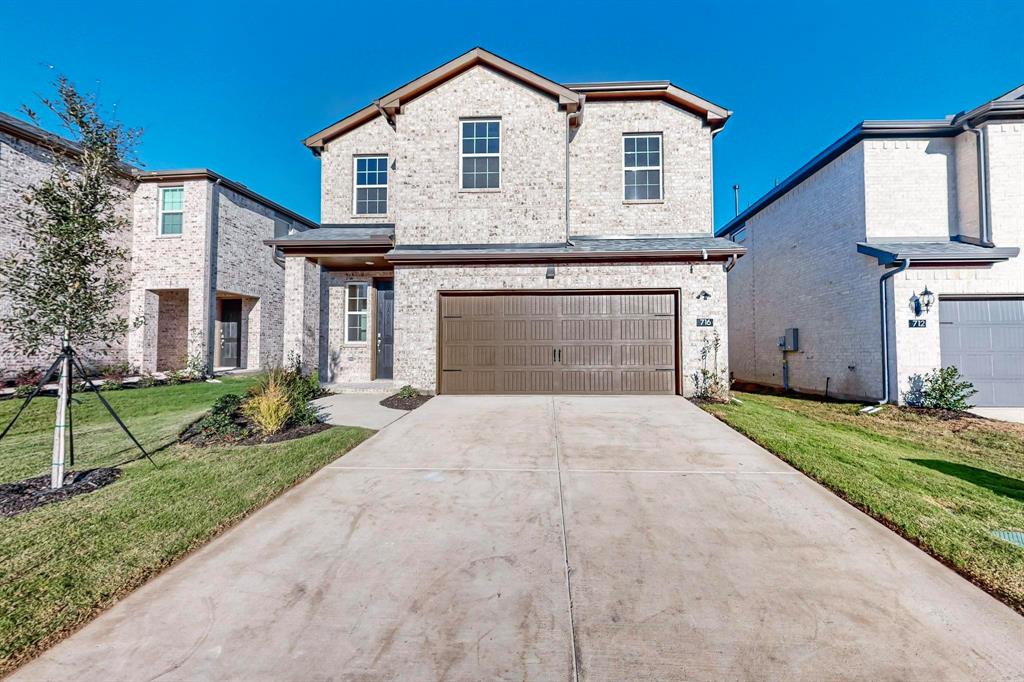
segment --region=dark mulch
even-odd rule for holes
[[[40,506],[64,500],[71,497],[92,492],[117,480],[122,472],[117,468],[99,468],[78,472],[67,472],[65,476],[65,485],[59,489],[50,489],[50,474],[23,480],[18,482],[0,485],[0,516],[11,517],[30,511]]]
[[[223,434],[201,428],[201,419],[191,425],[179,436],[179,442],[199,447],[209,447],[229,445],[254,445],[276,443],[303,437],[323,431],[333,427],[325,423],[320,423],[290,427],[276,434],[268,436],[262,436],[256,433],[252,426],[241,419],[236,419],[236,424],[240,429],[235,433]]]
[[[409,411],[420,407],[434,396],[419,393],[413,396],[403,396],[400,394],[394,394],[380,401],[379,404],[385,407],[389,408]]]

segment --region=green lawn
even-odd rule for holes
[[[707,405],[705,409],[938,557],[1024,614],[1024,550],[990,536],[991,530],[1024,530],[1024,426],[966,416],[946,421],[907,409],[888,407],[874,415],[859,414],[860,405],[735,392],[743,404]]]
[[[105,394],[146,448],[156,451],[157,470],[145,459],[124,465],[122,479],[96,492],[39,508],[19,516],[0,520],[0,673],[8,671],[26,658],[64,636],[165,567],[368,437],[372,432],[357,428],[334,428],[297,440],[272,445],[199,449],[174,444],[176,433],[204,412],[220,394],[245,391],[253,378],[225,378],[221,384],[205,383],[111,392]],[[38,399],[0,446],[0,483],[48,473],[55,400]],[[77,470],[119,463],[138,454],[91,394],[75,407]],[[0,424],[6,424],[19,402],[0,402]]]

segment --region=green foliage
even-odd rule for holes
[[[727,382],[723,371],[719,370],[718,363],[718,357],[721,344],[720,333],[716,330],[711,336],[704,336],[700,351],[701,368],[695,372],[691,376],[694,387],[694,397],[700,400],[712,401],[725,399],[728,388]]]
[[[100,390],[105,391],[111,391],[122,390],[124,387],[124,382],[114,379],[106,380],[103,384],[99,386]]]
[[[19,213],[22,226],[16,233],[20,239],[12,255],[0,263],[0,291],[10,300],[10,312],[0,325],[19,351],[31,357],[45,352],[56,353],[65,331],[76,345],[122,338],[130,327],[126,318],[117,314],[117,307],[127,291],[127,252],[116,239],[130,224],[118,208],[128,192],[122,175],[138,141],[139,131],[104,121],[94,96],[83,95],[63,76],[56,83],[57,97],[41,101],[61,122],[65,135],[77,144],[79,151],[71,154],[53,142],[51,172],[47,179],[30,187],[23,196],[24,207]],[[37,114],[25,107],[26,114],[38,124]]]
[[[267,381],[262,390],[249,398],[242,406],[242,411],[258,428],[262,435],[266,436],[275,434],[283,430],[292,414],[292,407],[285,389],[272,375]]]
[[[134,373],[134,369],[130,363],[126,362],[99,366],[95,371],[96,375],[105,380],[111,380],[122,381],[127,377]]]
[[[35,389],[35,385],[31,384],[23,384],[16,386],[14,394],[15,398],[23,398],[27,397],[32,394]]]
[[[183,384],[191,379],[187,376],[184,370],[172,370],[165,373],[165,378],[168,384],[173,386]]]
[[[244,430],[236,423],[236,416],[243,402],[243,396],[238,394],[227,394],[218,398],[214,403],[210,411],[198,426],[205,431],[210,431],[222,435],[238,435]]]
[[[138,388],[150,388],[157,385],[157,379],[151,372],[145,372],[140,375],[137,385]]]
[[[398,398],[405,399],[409,399],[417,397],[419,393],[413,386],[409,385],[405,385],[395,394]]]
[[[972,383],[964,378],[954,365],[935,370],[922,377],[918,374],[911,378],[911,390],[904,394],[904,400],[910,405],[927,408],[933,408],[957,411],[965,411],[974,406],[968,400],[977,393]]]
[[[316,372],[306,375],[299,363],[293,363],[287,368],[274,368],[264,375],[250,391],[251,396],[257,396],[266,391],[269,385],[274,384],[279,385],[287,397],[290,407],[289,426],[308,426],[321,421],[319,408],[310,404],[310,402],[323,394]]]
[[[16,374],[14,380],[16,387],[28,386],[34,386],[42,379],[42,373],[40,370],[33,368],[29,368],[21,371]]]

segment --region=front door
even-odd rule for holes
[[[376,315],[375,320],[376,342],[376,379],[393,379],[394,347],[394,280],[381,280],[376,283]]]
[[[240,345],[241,307],[242,300],[237,299],[225,299],[220,301],[220,316],[219,325],[220,331],[219,360],[218,365],[222,367],[240,367]]]

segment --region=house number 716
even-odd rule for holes
[[[696,318],[696,327],[713,327],[714,322],[713,318]]]

